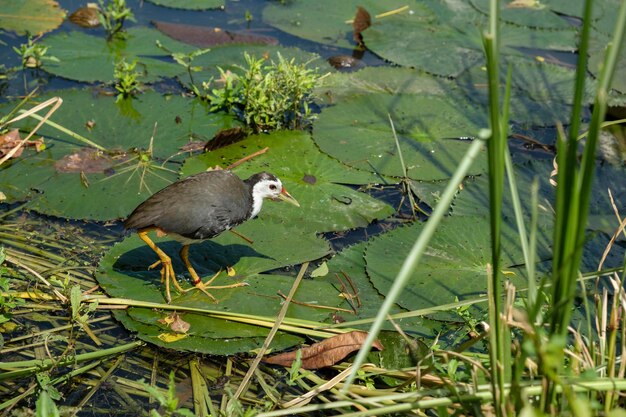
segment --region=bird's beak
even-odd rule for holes
[[[297,200],[292,197],[287,191],[284,187],[283,187],[280,194],[278,195],[276,199],[279,200],[295,205],[296,207],[300,207],[300,205],[297,201]]]

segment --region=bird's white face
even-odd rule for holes
[[[273,180],[265,179],[255,184],[252,192],[254,200],[268,198],[273,199],[278,198],[281,193],[283,189],[282,182],[278,179]]]
[[[266,178],[254,184],[252,191],[253,205],[251,218],[256,216],[260,212],[262,205],[264,199],[268,198],[277,201],[284,201],[299,207],[299,203],[287,192],[278,178],[271,178],[273,179]]]

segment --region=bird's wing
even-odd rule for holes
[[[168,233],[175,233],[182,236],[194,239],[205,239],[213,237],[227,229],[241,223],[247,219],[248,206],[252,206],[249,188],[237,176],[228,171],[209,171],[192,176],[171,185],[155,194],[139,206],[129,217],[125,224],[126,228],[136,228],[157,227]]]

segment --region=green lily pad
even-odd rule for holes
[[[372,284],[366,272],[365,253],[368,242],[361,242],[344,249],[327,262],[330,273],[323,279],[334,287],[339,289],[346,295],[342,296],[348,301],[341,307],[349,309],[354,309],[354,313],[342,312],[337,312],[335,318],[339,317],[348,322],[363,319],[370,319],[375,317],[384,301],[384,297]],[[405,331],[422,334],[433,334],[434,330],[439,328],[441,324],[424,317],[416,317],[393,320]],[[391,310],[390,315],[407,311],[396,304]],[[367,330],[372,324],[349,326]],[[383,328],[389,330],[396,330],[391,323],[386,323]]]
[[[149,2],[161,6],[180,9],[191,10],[204,10],[211,9],[224,8],[224,0],[146,0]]]
[[[265,207],[259,218],[238,226],[237,231],[255,243],[251,244],[232,233],[225,233],[212,240],[190,246],[189,258],[199,275],[206,280],[219,271],[225,271],[215,280],[214,285],[226,285],[240,281],[246,281],[251,275],[320,258],[328,254],[330,249],[327,241],[310,233],[300,233],[292,227],[272,221],[272,216],[267,213],[272,211],[273,207]],[[164,302],[164,286],[160,281],[160,269],[148,270],[148,266],[158,260],[157,255],[142,241],[134,235],[113,247],[102,260],[97,275],[98,281],[110,296],[136,299],[141,301]],[[192,287],[188,282],[188,273],[178,255],[182,245],[166,237],[160,238],[153,237],[154,242],[172,258],[174,268],[183,287]],[[173,303],[200,308],[212,303],[207,296],[199,291],[178,294],[172,289]],[[227,306],[233,307],[242,301],[239,297],[254,286],[250,283],[252,287],[215,290],[214,295],[219,301],[220,308]],[[233,267],[236,273],[234,277],[226,276],[226,267]],[[257,285],[263,285],[261,279]]]
[[[510,115],[511,120],[528,126],[553,126],[558,122],[566,124],[571,114],[574,97],[573,85],[575,81],[575,70],[561,66],[529,59],[509,56],[505,58],[500,70],[501,84],[506,84],[507,65],[512,65],[512,87]],[[487,79],[486,67],[477,65],[458,76],[460,87],[466,92],[466,96],[486,108],[488,102]],[[583,103],[588,104],[592,102],[596,83],[590,77],[587,81]]]
[[[235,123],[231,117],[220,114],[207,114],[205,106],[200,102],[188,100],[178,97],[164,97],[156,93],[146,93],[136,100],[116,103],[114,97],[94,96],[89,91],[68,90],[56,93],[64,99],[64,103],[51,120],[107,148],[107,152],[98,152],[68,135],[45,125],[38,133],[46,138],[46,150],[38,153],[29,148],[19,157],[0,166],[0,187],[10,202],[34,196],[27,207],[43,213],[69,218],[84,218],[102,220],[125,217],[140,203],[155,192],[176,180],[178,165],[186,154],[179,149],[201,134],[205,140],[221,128],[233,127]],[[30,119],[20,126],[27,131],[33,128],[36,122]],[[152,141],[152,158],[145,153]],[[143,149],[144,153],[133,150],[134,148]]]
[[[32,0],[26,1],[0,0],[0,29],[14,32],[20,35],[45,33],[55,29],[61,25],[66,15],[66,11],[58,6],[60,5],[54,0]]]
[[[532,1],[527,7],[510,5],[514,2],[506,2],[500,3],[500,20],[517,25],[531,27],[557,30],[570,28],[572,24],[552,11],[551,8],[538,1]],[[485,15],[489,15],[489,0],[471,0],[472,5]]]
[[[267,152],[255,157],[232,170],[243,179],[259,171],[268,171],[278,176],[292,195],[299,201],[301,208],[297,210],[287,204],[279,204],[273,211],[276,219],[312,232],[337,231],[366,226],[375,219],[381,219],[393,213],[393,209],[388,205],[367,195],[341,184],[364,184],[381,181],[379,177],[367,172],[359,171],[345,166],[317,150],[308,133],[283,131],[265,135],[256,135],[224,148],[186,159],[182,172],[185,177],[217,165],[225,167],[265,147],[270,148]]]
[[[391,95],[378,93],[358,96],[323,110],[314,125],[315,141],[323,151],[350,166],[384,175],[400,177],[404,176],[388,117],[393,120],[408,174],[411,179],[426,180],[444,179],[450,177],[464,156],[468,146],[467,141],[446,138],[475,136],[481,127],[485,126],[484,116],[459,102],[454,103],[444,98],[422,95]],[[484,162],[478,161],[470,172],[477,175],[485,170]]]
[[[487,265],[490,261],[491,251],[489,244],[490,229],[488,220],[484,217],[467,216],[453,217],[442,220],[417,269],[412,275],[397,301],[399,305],[410,310],[425,308],[452,303],[456,300],[472,299],[487,296]],[[383,294],[387,294],[412,246],[423,228],[423,224],[416,224],[408,227],[403,227],[371,240],[366,252],[367,272],[375,287]],[[519,288],[525,288],[526,280],[523,274],[523,268],[516,267],[523,264],[524,259],[515,230],[507,225],[504,231],[502,242],[502,263],[504,270],[511,272],[505,276]],[[540,259],[547,257],[545,242],[539,242]]]
[[[434,74],[449,76],[456,76],[468,68],[482,61],[484,56],[481,34],[486,25],[485,17],[473,10],[462,7],[454,16],[427,21],[418,13],[403,12],[378,21],[363,32],[364,43],[373,52],[382,57],[397,64],[419,68]],[[574,29],[557,31],[537,29],[512,25],[503,25],[501,32],[501,54],[506,55],[523,55],[518,48],[526,48],[547,50],[574,51],[576,47],[576,33]],[[434,10],[447,9],[436,13],[448,16],[453,10],[442,3],[436,4],[429,3]]]
[[[327,241],[310,233],[304,235],[288,225],[273,222],[270,213],[274,204],[268,203],[258,219],[247,222],[237,228],[238,232],[253,240],[253,245],[231,233],[225,233],[214,239],[190,246],[189,257],[199,275],[206,281],[221,269],[232,266],[237,274],[229,278],[224,271],[213,284],[224,285],[244,281],[249,286],[227,289],[217,289],[210,292],[220,301],[214,304],[205,294],[195,290],[180,295],[173,289],[173,304],[221,312],[229,312],[274,317],[282,306],[283,298],[276,293],[288,294],[294,277],[257,273],[296,264],[326,256],[330,249]],[[129,330],[138,332],[140,338],[164,347],[216,354],[231,354],[253,350],[263,342],[268,330],[261,327],[208,317],[202,313],[184,313],[182,319],[191,325],[186,338],[173,342],[166,342],[158,338],[164,333],[171,333],[165,324],[158,323],[169,313],[146,308],[133,308],[117,316]],[[102,259],[96,273],[97,280],[110,296],[128,298],[144,301],[164,303],[164,286],[160,281],[159,269],[148,270],[148,266],[158,257],[134,234],[113,247]],[[303,280],[294,298],[296,302],[308,304],[293,304],[288,311],[287,317],[329,322],[333,308],[345,304],[337,289],[322,280]],[[155,243],[172,257],[174,269],[182,286],[192,288],[185,268],[177,254],[181,247],[179,243],[166,238],[155,238]],[[301,342],[301,337],[280,333],[272,347],[282,349]],[[315,308],[323,305],[332,308]]]
[[[610,37],[596,33],[594,38],[590,41],[588,69],[593,74],[595,78],[598,78],[605,58],[607,44],[611,41]],[[621,44],[619,53],[611,86],[611,88],[623,94],[626,94],[626,77],[623,76],[626,70],[626,44]]]
[[[412,10],[425,15],[431,12],[427,7],[415,0],[402,1],[394,0],[382,2],[374,0],[345,0],[338,2],[331,0],[321,0],[313,2],[301,1],[277,2],[270,2],[263,10],[263,20],[269,24],[295,36],[320,43],[332,45],[337,47],[350,48],[357,46],[352,34],[353,30],[350,21],[354,18],[357,8],[361,6],[367,10],[376,22],[375,15],[407,6]]]
[[[316,86],[315,93],[317,99],[321,102],[327,104],[333,104],[362,94],[373,93],[384,93],[392,95],[405,94],[425,94],[439,96],[451,93],[456,87],[448,80],[430,75],[411,68],[379,66],[380,67],[368,67],[353,73],[333,73],[320,79]]]
[[[54,62],[46,63],[45,70],[55,75],[62,77],[84,82],[101,82],[112,83],[114,79],[114,69],[116,61],[123,58],[129,63],[136,59],[138,64],[135,70],[141,74],[137,81],[147,83],[152,82],[165,78],[171,78],[184,72],[184,68],[174,62],[166,51],[157,47],[156,42],[161,42],[167,49],[187,54],[195,49],[190,46],[173,40],[154,29],[142,27],[134,27],[127,30],[127,39],[116,39],[109,41],[102,37],[90,35],[80,31],[56,33],[46,38],[43,44],[48,46],[50,54],[58,58],[61,62]]]

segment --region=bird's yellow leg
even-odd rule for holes
[[[171,303],[170,278],[171,278],[177,290],[183,292],[182,288],[177,281],[172,265],[171,258],[164,252],[149,238],[148,233],[149,230],[140,230],[138,233],[139,238],[143,241],[156,253],[160,260],[150,265],[148,269],[152,269],[160,264],[162,265],[161,272],[161,282],[165,282],[166,289],[165,290],[166,302]]]
[[[189,245],[184,245],[180,252],[180,256],[187,268],[191,276],[193,281],[194,287],[187,290],[183,290],[183,292],[187,292],[192,290],[197,289],[201,291],[214,301],[217,302],[216,298],[208,292],[208,289],[217,289],[232,288],[244,286],[248,285],[247,283],[241,282],[229,285],[217,286],[211,286],[211,284],[219,275],[221,271],[219,271],[207,281],[203,282],[189,261],[188,256]]]

